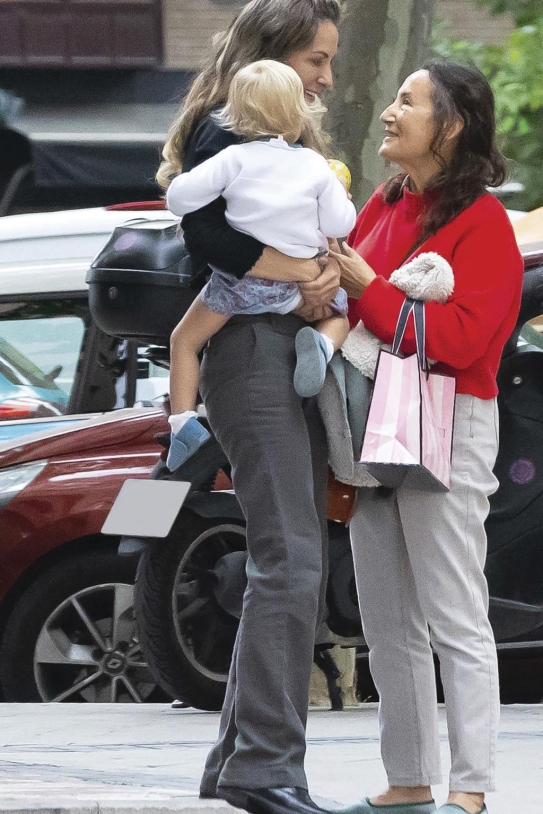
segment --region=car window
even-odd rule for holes
[[[524,325],[520,333],[520,337],[529,343],[543,350],[543,334],[541,321],[541,317],[537,317],[536,319]]]
[[[12,397],[34,397],[51,403],[59,407],[60,412],[66,412],[88,318],[86,302],[75,299],[52,299],[36,301],[0,303],[0,398],[5,398],[8,393]]]
[[[169,371],[164,365],[165,350],[102,336],[97,340],[90,316],[86,297],[60,297],[8,302],[0,302],[0,420],[21,419],[60,415],[72,412],[98,412],[138,405],[147,405],[169,392]]]
[[[120,357],[123,362],[123,372],[116,383],[117,398],[115,409],[134,405],[148,405],[156,399],[169,393],[169,369],[156,363],[156,350],[162,357],[164,350],[146,345],[135,347],[133,342],[123,342],[119,350]],[[131,389],[130,382],[131,377],[135,376],[135,390]],[[132,399],[128,396],[132,390]],[[134,359],[131,365],[131,355]]]
[[[149,402],[158,397],[165,395],[169,393],[169,370],[156,364],[152,357],[153,347],[145,346],[138,348],[137,380],[136,387],[136,402]]]
[[[10,343],[6,341],[4,337],[0,335],[0,370],[12,384],[30,385],[39,388],[51,388],[54,379],[51,375],[47,375],[28,358],[21,353]]]

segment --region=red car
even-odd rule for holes
[[[103,701],[136,702],[165,699],[154,683],[139,649],[132,611],[132,595],[137,558],[118,555],[118,538],[101,535],[99,531],[125,478],[147,478],[163,451],[154,435],[169,428],[161,409],[126,409],[90,418],[80,424],[68,424],[66,429],[47,431],[0,444],[0,691],[5,701]]]

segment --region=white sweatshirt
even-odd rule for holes
[[[226,219],[231,226],[292,257],[305,258],[313,257],[319,250],[328,248],[326,237],[342,237],[348,235],[356,221],[356,211],[343,186],[324,158],[313,150],[290,144],[280,138],[229,146],[190,171],[176,176],[169,186],[166,197],[168,209],[176,215],[181,216],[201,208],[222,195],[226,201]]]

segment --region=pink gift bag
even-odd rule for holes
[[[380,350],[360,460],[380,483],[389,487],[406,486],[417,490],[445,491],[449,490],[456,386],[456,380],[452,377],[430,373],[425,353],[424,303],[406,299],[398,320],[392,351]],[[399,349],[410,313],[416,322],[417,353],[407,357],[399,356]]]

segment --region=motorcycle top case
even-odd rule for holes
[[[126,339],[134,339],[168,346],[171,333],[198,293],[191,285],[192,274],[190,257],[178,232],[177,221],[136,219],[115,228],[110,238],[94,259],[86,278],[89,288],[89,305],[92,316],[99,328],[107,334]]]

